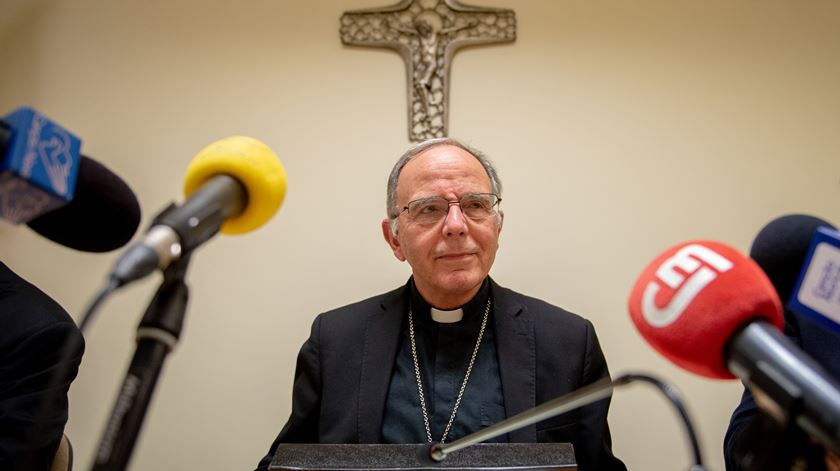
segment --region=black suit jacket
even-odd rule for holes
[[[314,321],[310,337],[300,350],[295,373],[291,416],[259,465],[262,470],[269,464],[279,443],[379,443],[387,394],[398,349],[409,293],[407,285],[390,292],[319,315]],[[493,318],[506,416],[510,417],[542,403],[578,389],[609,375],[605,360],[592,325],[589,321],[559,308],[499,286],[491,281],[494,306]],[[625,469],[623,463],[613,456],[607,418],[609,399],[509,433],[510,442],[569,442],[573,444],[580,470]]]
[[[18,276],[0,261],[0,470],[49,470],[62,435],[68,415],[67,391],[76,374],[82,358],[84,343],[80,332],[73,320],[61,306],[37,288]],[[59,362],[62,348],[69,337],[75,341],[76,348],[72,353],[66,373],[56,384],[50,384]],[[39,432],[33,437],[33,427],[37,419],[41,421]],[[44,411],[45,402],[49,407]]]

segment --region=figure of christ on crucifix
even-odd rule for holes
[[[418,141],[447,135],[448,109],[449,70],[453,53],[462,46],[513,41],[515,37],[515,16],[512,10],[477,7],[464,5],[455,0],[404,0],[397,4],[387,7],[346,12],[341,19],[340,33],[343,44],[376,47],[387,47],[397,50],[406,61],[408,89],[408,123],[410,140]]]
[[[443,20],[438,14],[430,10],[425,10],[413,18],[413,29],[406,28],[395,22],[388,23],[393,29],[407,34],[416,35],[420,42],[420,66],[418,72],[419,78],[414,84],[423,101],[423,106],[427,115],[431,114],[429,104],[441,104],[432,100],[432,78],[436,71],[439,53],[438,49],[440,44],[439,37],[443,37],[445,42],[445,36],[463,29],[474,27],[478,24],[478,19],[470,19],[467,24],[443,28]]]

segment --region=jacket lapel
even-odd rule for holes
[[[365,329],[358,413],[358,431],[359,443],[381,443],[381,431],[387,394],[401,334],[401,328],[407,289],[403,287],[386,295],[380,304],[380,311],[369,315]],[[536,406],[536,351],[533,321],[524,306],[517,301],[511,291],[498,285],[491,279],[494,301],[494,324],[500,372],[507,418]],[[531,425],[522,429],[509,432],[510,442],[536,442],[536,425]]]
[[[379,312],[371,313],[367,318],[364,339],[358,413],[358,431],[359,443],[381,443],[381,431],[387,394],[401,334],[401,326],[407,288],[403,287],[386,294],[381,301]]]
[[[533,321],[526,308],[518,301],[510,290],[501,287],[491,280],[494,300],[494,323],[500,373],[503,390],[506,416],[511,417],[535,406],[536,396],[536,351]],[[510,432],[509,436],[510,442],[536,442],[536,424]]]

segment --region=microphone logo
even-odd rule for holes
[[[31,108],[19,108],[1,119],[9,130],[9,137],[0,157],[0,180],[15,180],[17,184],[0,186],[0,216],[14,223],[28,222],[52,210],[65,205],[73,200],[81,161],[79,149],[81,142],[76,136]]]
[[[814,235],[797,284],[789,303],[789,307],[795,312],[809,315],[819,322],[831,328],[835,331],[840,331],[840,280],[840,233],[825,227],[819,227]]]
[[[43,117],[34,113],[31,128],[28,135],[26,153],[23,160],[22,176],[30,178],[36,161],[39,160],[55,192],[60,195],[67,195],[70,190],[70,180],[72,167],[77,163],[77,158],[73,154],[73,144],[71,136],[64,130],[56,126],[50,128],[49,122]]]
[[[660,328],[668,326],[679,318],[694,299],[707,285],[717,278],[718,273],[723,273],[733,268],[733,263],[729,260],[706,246],[695,244],[691,244],[684,247],[663,262],[656,271],[656,277],[647,284],[642,297],[641,310],[644,319],[653,327]],[[669,288],[676,291],[668,304],[661,308],[656,305],[655,299],[661,288],[661,284],[665,284]],[[683,271],[685,275],[679,272],[677,268]]]
[[[65,134],[56,133],[49,141],[44,141],[39,144],[38,151],[42,163],[49,179],[58,194],[67,195],[69,191],[69,184],[72,167],[76,162],[70,151],[70,138]]]

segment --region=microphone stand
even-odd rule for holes
[[[125,469],[130,458],[165,359],[178,342],[182,330],[188,298],[188,288],[184,280],[191,253],[184,253],[163,271],[164,278],[142,319],[137,330],[135,353],[117,397],[96,453],[93,471],[121,471]]]
[[[651,384],[665,394],[682,418],[691,447],[694,461],[689,471],[704,471],[700,449],[692,424],[679,396],[674,388],[654,377],[642,374],[624,374],[613,380],[605,378],[587,386],[523,412],[482,430],[465,436],[450,443],[434,443],[428,449],[428,455],[435,463],[444,460],[448,454],[501,435],[595,402],[610,397],[615,388],[639,381]]]

